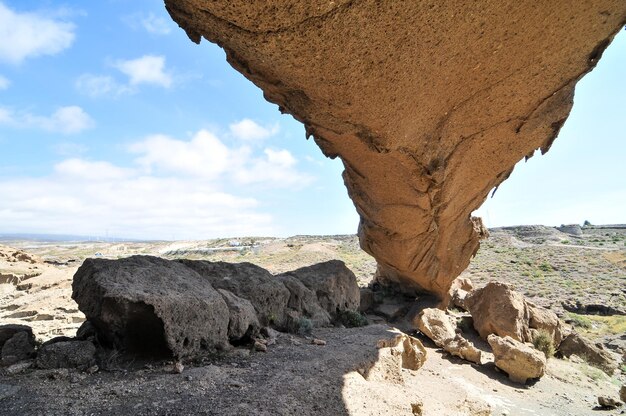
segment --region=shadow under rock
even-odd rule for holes
[[[170,365],[119,372],[101,371],[92,375],[64,370],[53,373],[36,370],[5,378],[2,383],[19,386],[19,393],[0,401],[0,414],[41,415],[89,414],[94,415],[227,415],[319,415],[338,416],[350,414],[344,393],[346,387],[345,374],[371,366],[378,358],[377,341],[395,336],[390,327],[383,325],[372,325],[367,327],[346,329],[329,328],[314,330],[315,337],[326,341],[326,345],[313,345],[311,341],[282,333],[275,344],[269,346],[267,353],[242,353],[241,349],[220,357],[215,357],[196,367],[190,365],[180,374],[174,374]]]

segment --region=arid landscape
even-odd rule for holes
[[[617,370],[611,375],[578,357],[548,359],[544,377],[526,385],[512,382],[494,366],[492,350],[471,326],[463,325],[465,313],[453,306],[449,315],[456,318],[463,335],[483,353],[480,366],[447,354],[410,323],[421,309],[434,305],[430,297],[409,298],[389,292],[377,293],[377,301],[365,313],[369,325],[350,329],[341,324],[328,328],[314,328],[306,334],[275,332],[265,336],[265,352],[256,352],[254,345],[245,344],[200,359],[178,361],[131,358],[112,350],[98,357],[96,369],[37,369],[31,360],[18,368],[4,366],[0,391],[1,414],[269,414],[372,414],[464,414],[557,415],[590,414],[594,408],[603,414],[619,414],[620,410],[599,410],[597,396],[617,397],[626,377],[626,226],[562,228],[526,226],[494,229],[462,276],[471,279],[476,290],[491,281],[503,282],[524,295],[528,301],[554,311],[568,327],[599,343],[615,359]],[[138,254],[165,258],[254,263],[276,274],[334,259],[342,260],[354,273],[362,292],[370,285],[376,269],[375,261],[359,248],[356,236],[298,236],[287,238],[245,238],[175,242],[80,242],[4,241],[0,263],[0,319],[3,324],[21,324],[31,326],[39,344],[59,336],[74,337],[85,318],[72,298],[72,277],[85,258],[116,259]],[[371,363],[384,362],[376,346],[378,341],[389,337],[394,327],[423,341],[428,356],[419,370],[403,369],[393,377],[389,368]],[[369,363],[380,376],[363,376],[363,363]],[[202,398],[211,395],[211,409]]]

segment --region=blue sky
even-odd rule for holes
[[[95,2],[0,0],[0,233],[54,233],[137,238],[192,239],[252,235],[335,234],[356,232],[358,218],[341,180],[342,163],[324,158],[313,142],[304,139],[304,127],[263,99],[262,93],[227,64],[222,51],[212,43],[193,44],[168,16],[160,0],[106,0]],[[624,158],[626,147],[623,122],[626,115],[626,33],[621,33],[594,71],[579,84],[573,113],[549,154],[520,165],[480,211],[489,226],[529,223],[557,224],[588,220],[594,223],[624,222],[626,195]]]

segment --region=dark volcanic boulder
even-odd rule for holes
[[[282,274],[275,277],[289,290],[290,294],[288,306],[291,310],[295,311],[297,315],[310,319],[314,326],[325,326],[330,324],[331,318],[328,312],[320,306],[316,293],[307,287],[298,279],[288,274]]]
[[[29,359],[34,355],[35,349],[35,341],[33,335],[27,331],[18,331],[10,339],[5,342],[1,349],[1,363],[4,365],[11,365],[20,361]]]
[[[258,333],[260,329],[260,325],[253,305],[246,299],[241,298],[226,290],[222,289],[217,290],[222,296],[228,307],[229,311],[228,336],[230,340],[237,341],[243,338],[249,338]]]
[[[251,263],[235,263],[183,260],[179,260],[180,264],[184,265],[195,271],[211,285],[216,288],[227,290],[240,297],[249,300],[255,308],[259,321],[263,326],[272,325],[283,329],[286,318],[285,314],[290,295],[289,290],[268,271]]]
[[[25,325],[13,324],[6,324],[4,325],[0,325],[0,350],[4,346],[5,342],[12,338],[16,333],[21,332],[27,332],[32,339],[34,340],[33,332],[31,327]]]
[[[227,344],[228,336],[229,310],[223,298],[206,279],[181,263],[148,256],[134,256],[119,260],[87,259],[74,276],[72,298],[78,303],[79,308],[98,331],[98,340],[128,351],[134,351],[142,353],[169,354],[179,357],[188,357],[222,348]]]
[[[281,274],[276,277],[282,280],[287,280],[289,276],[293,277],[301,282],[310,290],[314,292],[321,307],[329,313],[332,318],[336,318],[338,313],[342,311],[358,311],[360,304],[360,293],[355,275],[342,261],[336,260],[332,260],[326,262],[320,263]]]

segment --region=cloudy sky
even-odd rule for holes
[[[325,159],[313,142],[304,139],[304,128],[290,117],[280,115],[276,106],[265,102],[260,91],[226,64],[222,50],[207,42],[195,46],[171,20],[158,0],[47,1],[0,0],[0,233],[48,233],[154,239],[197,239],[229,236],[355,233],[358,218],[342,184],[340,162]],[[606,53],[598,68],[578,86],[574,111],[550,153],[521,165],[480,212],[490,226],[530,223],[558,224],[566,222],[626,222],[625,150],[626,36],[623,32]]]

